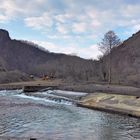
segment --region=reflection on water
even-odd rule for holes
[[[59,104],[51,102],[45,102],[41,100],[35,100],[27,98],[23,98],[19,96],[12,96],[15,94],[9,95],[5,95],[3,94],[0,98],[3,102],[7,102],[4,107],[1,103],[0,106],[0,138],[9,137],[22,137],[20,138],[29,137],[33,137],[43,140],[49,139],[62,140],[79,140],[77,139],[84,140],[138,140],[140,137],[140,120],[136,118],[121,116],[115,114],[111,114],[87,109],[74,106],[75,105]],[[16,105],[11,104],[14,102]],[[40,105],[43,104],[44,106]]]

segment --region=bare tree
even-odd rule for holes
[[[111,52],[112,48],[119,46],[121,43],[120,39],[119,38],[115,33],[114,31],[108,31],[104,36],[104,37],[100,43],[99,44],[99,49],[103,54],[104,55],[108,55],[109,59],[108,75],[108,81],[110,85],[111,82],[111,68],[112,62],[111,61],[112,57],[112,53]]]

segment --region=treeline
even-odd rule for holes
[[[91,60],[87,60],[74,56],[70,56],[64,55],[63,57],[56,59],[48,61],[46,63],[36,66],[32,69],[31,69],[30,73],[31,73],[40,77],[42,77],[44,75],[49,75],[47,76],[53,75],[54,77],[64,79],[77,81],[81,80],[86,81],[92,80],[96,80],[100,78],[98,74],[97,74],[99,69],[98,68],[99,65],[98,62]]]

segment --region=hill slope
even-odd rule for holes
[[[112,52],[111,56],[112,58],[112,82],[115,83],[120,84],[120,83],[128,85],[140,86],[140,31],[132,35],[132,37],[131,37],[125,41],[118,47],[113,49]],[[108,60],[109,56],[105,56],[101,62],[100,60],[100,62],[102,66],[102,75],[103,77],[103,72],[109,73],[108,72],[107,68],[108,64]]]
[[[0,76],[5,75],[8,77],[6,79],[12,74],[17,75],[8,80],[4,80],[3,76],[1,81],[9,82],[14,81],[29,80],[29,75],[34,75],[38,77],[42,77],[44,75],[52,75],[58,78],[65,79],[68,81],[74,80],[75,81],[79,81],[83,80],[84,81],[103,82],[108,81],[108,59],[110,54],[107,56],[105,56],[99,61],[86,60],[79,57],[62,54],[51,53],[42,49],[38,45],[25,41],[17,40],[13,40],[9,37],[9,33],[5,30],[0,29]],[[132,85],[140,87],[140,32],[138,32],[125,41],[118,47],[113,49],[111,53],[112,57],[112,83],[119,84]]]
[[[0,30],[0,53],[1,67],[2,67],[8,71],[12,71],[17,70],[21,72],[23,72],[27,74],[32,74],[36,76],[49,75],[53,74],[55,77],[62,78],[66,79],[66,78],[70,79],[79,80],[86,80],[91,79],[94,77],[98,78],[95,74],[94,67],[95,69],[95,64],[94,62],[90,60],[86,60],[76,56],[71,56],[63,54],[50,53],[50,52],[43,50],[38,46],[32,43],[26,42],[28,41],[13,40],[9,37],[9,33],[5,30]]]

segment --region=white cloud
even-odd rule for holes
[[[138,24],[134,26],[133,29],[136,31],[140,30],[140,24]]]
[[[73,32],[79,32],[77,33],[82,32],[86,32],[86,31],[88,28],[87,24],[83,22],[79,23],[74,23],[73,26]]]
[[[139,12],[138,12],[140,8],[140,4],[138,5],[133,5],[127,4],[129,5],[123,5],[120,10],[121,10],[121,13],[125,16],[123,17],[132,18],[139,17]]]
[[[56,21],[61,22],[59,23],[64,23],[69,22],[67,21],[73,19],[73,15],[68,13],[63,13],[65,14],[59,14],[55,16]]]
[[[47,38],[52,39],[62,39],[60,40],[65,39],[69,39],[73,38],[69,35],[63,34],[59,35],[60,36],[56,35],[48,35]]]
[[[75,54],[81,57],[89,59],[89,58],[96,59],[99,54],[101,54],[98,49],[98,46],[96,45],[92,45],[88,47],[83,48],[79,46],[78,46],[75,44],[70,44],[67,46],[63,46],[57,45],[51,42],[45,41],[32,41],[40,45],[46,49],[52,52],[59,53],[71,54]]]
[[[69,27],[68,27],[64,24],[57,23],[56,28],[57,31],[62,34],[67,34],[69,31]]]
[[[8,20],[6,16],[2,15],[0,15],[0,23],[3,23]]]
[[[4,22],[12,19],[15,15],[16,7],[15,3],[9,0],[7,1],[2,1],[0,5],[0,11],[1,15],[0,16],[1,22]]]
[[[1,15],[5,18],[1,18],[1,20],[5,21],[9,21],[14,19],[18,17],[19,19],[19,17],[22,18],[31,17],[29,16],[37,15],[41,12],[43,12],[41,8],[41,6],[42,8],[47,1],[45,0],[31,0],[27,1],[15,0],[1,0],[0,3],[0,13],[2,13]]]
[[[25,19],[25,22],[27,26],[37,29],[44,29],[46,27],[50,28],[53,24],[53,19],[51,17],[50,13],[43,13],[43,15],[42,16],[34,17],[29,17]]]
[[[57,1],[53,0],[49,1],[50,0],[30,0],[30,1],[8,0],[5,1],[3,0],[0,5],[0,17],[1,21],[0,22],[8,21],[20,16],[25,22],[26,25],[35,29],[39,29],[46,30],[51,29],[53,24],[56,24],[56,30],[60,33],[69,34],[72,32],[70,31],[81,33],[89,31],[93,33],[91,34],[95,34],[99,35],[97,33],[102,31],[103,32],[110,28],[114,29],[120,26],[125,28],[126,26],[129,28],[133,28],[138,24],[139,16],[140,3],[138,2],[133,3],[129,1],[125,1],[119,0],[114,2],[113,0],[107,0],[109,1],[101,0],[102,1],[94,0],[64,0],[66,1],[62,0]],[[134,21],[135,19],[135,24],[130,21]]]
[[[57,45],[51,43],[47,44],[44,42],[48,47],[50,46],[50,51],[55,51],[75,53],[84,57],[91,57],[93,52],[93,57],[98,55],[95,53],[99,53],[96,46],[89,46],[86,48],[82,48],[80,47],[83,42],[91,45],[92,40],[96,40],[104,33],[111,29],[117,31],[118,28],[122,28],[128,30],[129,28],[129,34],[127,30],[127,32],[130,36],[130,33],[138,31],[140,28],[140,16],[139,14],[140,4],[139,0],[138,1],[124,0],[116,0],[118,1],[110,0],[52,0],[30,0],[26,1],[22,0],[0,0],[0,23],[10,21],[14,19],[17,20],[19,19],[24,22],[26,26],[44,33],[45,31],[45,36],[51,40],[57,40],[65,41],[67,47],[59,46],[59,50]]]

